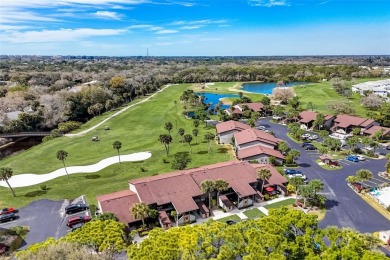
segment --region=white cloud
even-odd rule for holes
[[[224,24],[228,23],[228,20],[217,20],[203,19],[205,20],[201,20],[183,21],[175,21],[169,24],[174,26],[181,25],[202,25],[219,24]]]
[[[146,3],[151,2],[148,0],[60,0],[56,1],[50,0],[28,0],[30,1],[22,0],[2,0],[0,6],[3,7],[27,8],[29,7],[32,8],[48,7],[63,6],[85,5],[91,5],[89,6],[95,5],[99,6],[106,5],[118,5],[123,4],[134,5]]]
[[[0,23],[19,23],[27,21],[30,22],[59,22],[60,20],[51,17],[47,17],[37,13],[29,11],[22,11],[11,8],[2,8],[0,5]]]
[[[34,28],[30,26],[14,25],[0,24],[0,29],[1,31],[12,30],[21,30]]]
[[[119,14],[115,12],[107,11],[97,11],[94,15],[98,17],[112,19],[116,20],[120,20],[120,14]]]
[[[202,27],[201,25],[186,25],[188,26],[184,26],[180,27],[180,29],[189,30],[198,29]]]
[[[178,30],[174,30],[162,29],[164,30],[160,30],[156,31],[156,34],[171,34],[179,32]]]
[[[252,6],[261,6],[265,7],[280,6],[289,6],[289,5],[286,0],[249,0],[248,4]]]
[[[122,34],[128,31],[124,29],[103,29],[81,28],[77,29],[71,29],[49,30],[33,31],[19,32],[15,31],[3,34],[4,41],[16,43],[35,43],[58,42],[73,41],[81,39],[85,39],[90,37],[101,36],[108,36]]]

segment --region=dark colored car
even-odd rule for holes
[[[303,148],[306,150],[317,150],[317,148],[313,145],[307,145]]]
[[[11,213],[15,213],[16,210],[13,208],[4,208],[0,211],[0,215]]]
[[[386,146],[386,149],[389,150],[390,150],[390,145]]]
[[[284,173],[287,175],[302,174],[302,172],[298,170],[292,169],[284,169]]]
[[[303,147],[307,146],[308,145],[312,145],[312,143],[308,142],[304,142],[300,145]]]
[[[354,162],[359,162],[359,158],[358,157],[353,155],[350,155],[346,157],[346,160]]]
[[[87,210],[88,209],[90,208],[87,205],[83,204],[72,204],[68,206],[65,209],[66,214],[71,214]]]
[[[68,227],[72,227],[77,224],[89,222],[92,219],[88,216],[79,216],[75,217],[72,217],[67,220],[67,225]]]
[[[5,213],[7,214],[0,215],[0,222],[6,222],[11,221],[17,218],[15,214],[13,213]]]
[[[229,225],[231,225],[236,224],[236,221],[230,220],[228,220],[225,222]]]

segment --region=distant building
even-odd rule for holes
[[[252,128],[250,126],[240,122],[231,120],[230,121],[222,122],[217,124],[216,127],[217,134],[219,143],[222,144],[229,144],[232,142],[233,134],[244,130]]]
[[[390,93],[390,79],[384,79],[386,80],[373,81],[352,85],[352,91],[359,93],[361,95],[365,95],[363,94],[367,91],[371,91],[373,93],[383,97],[387,97]]]

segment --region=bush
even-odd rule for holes
[[[140,167],[141,172],[146,172],[146,169],[144,167]]]
[[[42,142],[46,142],[51,140],[54,139],[52,136],[45,136],[42,140]]]
[[[40,186],[41,190],[46,190],[47,189],[47,185],[43,184],[41,185]]]
[[[63,133],[67,133],[79,128],[82,124],[81,122],[71,121],[67,121],[65,122],[59,123],[58,128],[59,131]]]
[[[252,164],[258,164],[258,161],[256,160],[249,160],[248,162]]]
[[[163,163],[169,163],[169,162],[166,158],[162,158]]]

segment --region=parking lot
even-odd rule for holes
[[[74,216],[82,216],[87,214],[90,216],[89,210],[70,215],[65,215],[65,207],[72,203],[85,203],[86,202],[83,196],[82,196],[72,201],[66,200],[57,201],[45,200],[35,201],[24,207],[20,208],[16,214],[18,218],[12,221],[4,223],[0,223],[0,228],[8,229],[9,228],[19,226],[27,226],[30,228],[30,232],[28,233],[22,246],[23,249],[34,243],[41,242],[50,237],[54,237],[56,239],[66,235],[71,229],[66,224],[67,218]]]

